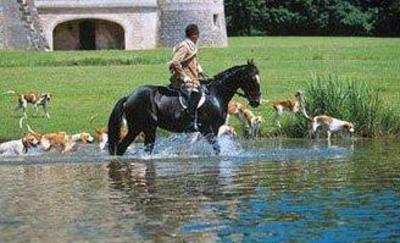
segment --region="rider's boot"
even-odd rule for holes
[[[187,113],[190,118],[191,122],[189,127],[194,129],[196,131],[200,130],[199,129],[198,124],[197,107],[202,95],[201,94],[200,92],[196,91],[191,91],[190,94],[189,98],[188,103]]]

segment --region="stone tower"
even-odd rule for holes
[[[160,39],[160,44],[163,46],[171,47],[184,38],[184,30],[187,25],[192,23],[198,25],[201,33],[199,43],[203,46],[223,47],[227,45],[227,36],[224,9],[224,4],[223,0],[159,0],[160,14],[160,31],[159,35]]]
[[[42,36],[40,26],[36,9],[32,0],[0,0],[0,49],[37,49],[41,50],[46,49],[47,45],[45,40]]]

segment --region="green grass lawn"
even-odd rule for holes
[[[33,118],[29,109],[29,122],[34,129],[44,132],[57,131],[77,132],[83,130],[92,131],[89,120],[92,115],[98,114],[97,126],[105,125],[116,100],[132,91],[136,87],[143,84],[167,84],[169,75],[166,63],[170,56],[170,50],[166,49],[145,51],[50,52],[2,51],[0,57],[0,139],[18,138],[23,132],[17,125],[21,112],[13,112],[17,101],[13,96],[2,94],[10,88],[18,92],[36,91],[41,92],[51,92],[53,96],[50,112],[51,120],[44,118],[40,109],[40,117]],[[214,74],[234,65],[243,64],[250,58],[255,59],[261,73],[263,94],[265,99],[269,99],[291,97],[295,90],[303,87],[313,74],[329,75],[333,74],[343,78],[366,82],[383,93],[386,99],[393,102],[396,109],[400,111],[400,39],[392,38],[361,38],[279,37],[248,37],[244,38],[230,38],[230,47],[222,49],[201,49],[200,54],[201,63],[208,74]],[[255,112],[263,115],[267,121],[263,127],[264,133],[273,128],[271,107],[263,106],[255,109]]]

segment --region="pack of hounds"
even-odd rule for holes
[[[78,145],[92,143],[96,141],[98,142],[100,150],[106,150],[107,147],[108,135],[107,127],[94,128],[94,138],[89,132],[82,132],[74,134],[68,134],[62,131],[47,133],[42,133],[35,131],[26,123],[25,125],[28,131],[19,139],[6,142],[0,144],[0,156],[21,155],[28,153],[29,150],[34,149],[47,152],[53,150],[62,154],[67,154],[77,149]],[[304,104],[305,98],[302,91],[297,91],[292,99],[276,100],[267,102],[273,108],[276,127],[281,127],[280,120],[283,114],[287,112],[293,116],[300,112],[304,117],[310,121],[310,133],[315,134],[319,128],[325,128],[327,135],[327,139],[330,143],[331,135],[345,130],[354,134],[354,126],[351,122],[345,121],[326,115],[318,115],[312,118],[307,113]],[[231,101],[228,106],[227,116],[225,124],[219,129],[218,137],[227,136],[235,138],[239,135],[233,126],[229,123],[231,117],[236,117],[241,124],[244,136],[255,138],[259,135],[259,129],[264,120],[263,116],[255,115],[249,108],[237,101]],[[23,124],[27,119],[27,109],[28,103],[32,105],[34,117],[38,115],[38,107],[42,105],[45,118],[50,119],[49,110],[49,104],[52,98],[51,93],[33,93],[19,94],[11,90],[5,93],[15,95],[17,99],[17,105],[15,110],[22,110],[23,114],[19,121],[19,125],[22,130]],[[120,129],[120,140],[124,139],[128,132],[126,124]],[[190,139],[192,143],[196,142],[201,139],[200,133],[193,133]],[[143,133],[136,138],[137,143],[143,142]],[[95,114],[90,120],[91,125],[98,118]]]

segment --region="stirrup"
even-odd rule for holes
[[[196,110],[194,117],[190,116],[190,115],[188,112],[187,115],[189,115],[191,119],[192,117],[190,124],[183,130],[187,132],[192,132],[193,129],[196,132],[198,132],[200,129],[201,124],[198,123],[198,113]]]
[[[196,132],[199,131],[198,116],[198,112],[196,109],[195,113],[194,118],[193,124],[194,123],[193,127]]]

